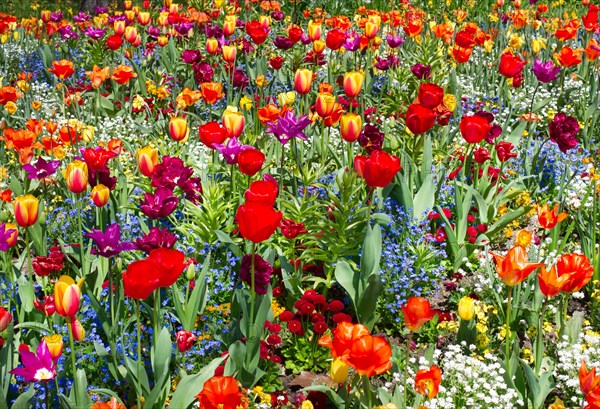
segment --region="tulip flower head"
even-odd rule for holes
[[[441,381],[441,371],[439,367],[432,365],[429,370],[422,369],[418,371],[415,377],[415,391],[420,394],[426,396],[431,399],[435,397],[438,394]]]
[[[75,316],[79,308],[81,297],[81,293],[80,284],[83,283],[83,278],[80,283],[76,283],[71,277],[64,275],[56,281],[54,291],[54,300],[57,313],[64,317],[71,318]]]
[[[247,398],[240,388],[236,379],[230,376],[214,376],[204,383],[203,388],[196,397],[200,403],[200,407],[204,409],[234,409],[247,408],[249,403]]]
[[[529,263],[527,259],[527,253],[525,247],[520,246],[513,247],[503,256],[491,252],[494,258],[498,275],[508,286],[512,287],[520,283],[524,280],[535,270],[540,267],[544,266],[544,263]]]
[[[14,205],[15,219],[17,224],[22,227],[27,227],[31,226],[35,224],[38,218],[39,206],[39,202],[37,198],[30,194],[26,194],[28,195],[16,197],[14,201]]]
[[[547,229],[553,229],[557,224],[566,219],[568,215],[564,212],[558,213],[559,209],[558,203],[552,210],[547,203],[542,206],[536,205],[536,209],[538,218],[538,222],[542,228]]]
[[[23,377],[25,382],[34,382],[47,381],[53,379],[56,375],[56,365],[52,355],[47,345],[45,340],[42,340],[38,346],[35,354],[29,351],[29,348],[23,348],[18,350],[21,357],[21,361],[23,366],[12,370],[9,373]]]
[[[416,332],[426,323],[431,320],[434,316],[431,306],[428,300],[422,297],[411,297],[403,307],[402,305],[402,309],[405,325],[411,332]]]

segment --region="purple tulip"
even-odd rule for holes
[[[431,76],[431,66],[427,65],[424,65],[420,63],[418,63],[412,66],[411,67],[411,72],[419,79],[429,79]]]
[[[8,250],[8,241],[11,236],[16,230],[14,229],[7,229],[6,227],[6,223],[4,222],[0,224],[0,251],[4,252]]]
[[[105,232],[93,228],[91,233],[87,233],[86,237],[91,238],[95,243],[96,248],[91,249],[91,254],[98,255],[107,258],[111,258],[119,254],[123,251],[135,250],[137,248],[135,244],[130,242],[120,242],[121,234],[119,226],[117,223],[113,223],[106,228]]]
[[[398,47],[402,45],[405,41],[405,40],[402,36],[398,35],[396,35],[388,34],[386,38],[389,47],[393,49]]]
[[[548,83],[554,81],[557,77],[560,71],[560,66],[554,66],[553,61],[548,61],[544,63],[539,59],[536,58],[533,65],[532,70],[534,74],[539,81],[543,83]]]
[[[162,229],[156,227],[152,227],[147,234],[140,238],[136,239],[136,244],[138,249],[146,253],[150,253],[151,250],[158,248],[163,248],[172,249],[175,244],[177,240],[176,236],[166,228]]]
[[[50,176],[54,174],[58,168],[60,164],[60,160],[52,160],[48,162],[43,158],[41,156],[36,162],[35,166],[28,164],[23,165],[23,169],[28,173],[28,179],[43,179]]]
[[[576,135],[580,132],[580,127],[576,118],[567,115],[563,113],[558,113],[549,124],[549,131],[550,139],[557,144],[561,152],[565,153],[569,150],[575,148],[579,143]]]
[[[240,273],[240,278],[252,288],[252,260],[254,257],[254,289],[257,294],[267,294],[267,289],[270,283],[270,279],[273,272],[272,266],[258,254],[251,255],[247,254],[242,258]]]
[[[153,220],[168,217],[175,209],[179,203],[179,199],[173,195],[172,190],[166,188],[160,187],[153,193],[145,193],[143,198],[140,203],[140,209],[147,217]]]
[[[290,139],[295,138],[307,140],[307,136],[303,132],[306,127],[312,123],[306,114],[300,117],[296,117],[292,111],[286,111],[283,117],[279,118],[277,122],[268,122],[267,125],[269,126],[266,130],[267,133],[272,133],[284,146]]]
[[[232,165],[237,163],[237,158],[239,153],[243,150],[251,148],[251,147],[246,145],[242,145],[236,137],[233,137],[228,139],[225,145],[219,144],[214,144],[215,148],[225,157],[226,163]]]

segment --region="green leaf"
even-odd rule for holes
[[[205,382],[209,379],[214,376],[214,371],[223,361],[225,357],[220,357],[213,360],[198,373],[184,377],[178,384],[176,389],[170,401],[170,407],[182,409],[186,409],[193,405],[196,400],[195,396],[201,391]]]
[[[28,409],[32,406],[28,403],[34,395],[35,391],[35,390],[32,383],[29,388],[16,399],[12,406],[13,409]]]
[[[27,322],[23,322],[15,325],[13,329],[27,329],[34,330],[40,333],[49,333],[50,331],[46,323],[42,323],[29,321]]]
[[[330,401],[336,408],[341,409],[345,408],[345,401],[334,391],[330,388],[322,385],[314,385],[302,389],[301,391],[316,391],[324,393],[328,397]]]
[[[363,244],[361,259],[361,279],[365,282],[371,274],[376,273],[379,268],[379,265],[382,247],[381,229],[379,225],[375,225],[372,229],[368,224],[367,231]]]
[[[358,276],[353,270],[350,266],[346,260],[340,260],[337,264],[335,270],[335,277],[338,282],[348,293],[354,305],[356,298],[356,293],[358,285],[356,277]]]
[[[21,275],[17,281],[18,285],[18,291],[20,299],[21,306],[24,311],[28,313],[32,311],[34,307],[33,303],[35,296],[33,287],[31,283],[27,279],[25,275]]]
[[[435,189],[434,179],[432,174],[428,174],[425,179],[419,190],[415,196],[413,200],[413,213],[414,217],[420,221],[424,220],[427,216],[426,212],[434,207],[436,188]]]

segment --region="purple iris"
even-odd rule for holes
[[[43,179],[48,177],[54,174],[57,170],[60,164],[60,160],[52,160],[48,162],[43,158],[41,156],[36,162],[35,166],[28,164],[23,165],[23,169],[28,173],[28,179]]]
[[[155,189],[154,194],[149,193],[145,193],[143,198],[140,203],[141,211],[149,218],[153,220],[155,219],[164,218],[170,215],[175,209],[179,203],[179,199],[173,195],[172,190],[162,187]]]
[[[539,81],[543,83],[548,83],[554,81],[557,77],[560,71],[560,66],[554,66],[552,61],[543,62],[539,59],[536,58],[533,65],[532,70],[534,74]]]
[[[272,122],[267,123],[268,127],[266,132],[271,133],[284,145],[292,138],[296,138],[304,140],[307,140],[307,136],[303,132],[306,127],[312,123],[308,116],[304,115],[297,117],[295,115],[292,111],[287,111],[276,123]]]
[[[98,255],[107,258],[113,257],[119,254],[123,251],[135,250],[137,247],[134,243],[128,242],[120,242],[121,234],[119,226],[117,223],[113,223],[106,228],[105,232],[93,228],[91,233],[87,233],[86,237],[90,238],[95,242],[96,248],[91,249],[91,254]]]
[[[0,251],[4,251],[3,252],[8,250],[8,241],[11,236],[16,230],[14,229],[7,229],[6,227],[6,223],[4,222],[0,224]]]

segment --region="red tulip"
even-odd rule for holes
[[[262,152],[257,149],[252,148],[243,150],[238,154],[238,166],[241,172],[246,175],[251,176],[255,175],[261,169],[263,164],[265,160],[265,156]]]
[[[274,206],[278,193],[278,183],[272,180],[258,180],[251,182],[249,189],[245,193],[246,203],[257,203],[262,204],[268,206]]]
[[[370,157],[366,160],[363,173],[366,184],[371,187],[385,187],[391,182],[399,170],[401,170],[400,162],[399,158],[393,155],[390,155],[384,151],[380,151],[376,150],[371,153]]]
[[[522,72],[526,62],[517,56],[512,54],[511,52],[506,52],[502,54],[500,62],[499,69],[500,74],[508,78],[512,78],[516,76]]]
[[[177,346],[180,352],[185,352],[189,350],[193,345],[197,338],[193,333],[183,330],[179,330],[176,335]]]
[[[427,322],[433,318],[434,314],[431,309],[429,301],[422,297],[411,297],[404,306],[401,306],[404,317],[405,326],[412,332],[416,332]]]
[[[422,134],[430,130],[435,125],[436,117],[435,112],[431,109],[421,104],[414,103],[410,105],[406,113],[405,122],[406,120],[406,125],[411,132],[416,135]]]
[[[476,115],[471,116],[466,116],[461,119],[460,126],[460,130],[461,134],[466,141],[471,144],[479,143],[488,135],[492,127],[489,123],[484,117]]]
[[[226,128],[220,125],[220,123],[216,121],[212,121],[199,126],[199,137],[201,142],[205,145],[211,149],[216,149],[214,145],[217,144],[222,144],[226,140],[228,136],[228,132]]]
[[[236,215],[236,219],[239,226],[240,234],[246,239],[255,243],[259,243],[270,238],[280,224],[283,214],[279,211],[275,211],[271,206],[267,206],[263,204],[254,202],[250,202],[243,205],[239,206]]]
[[[347,37],[346,34],[337,29],[333,29],[327,33],[326,38],[326,43],[327,47],[333,50],[337,50],[341,48],[345,42]]]
[[[430,109],[434,109],[438,106],[443,102],[444,93],[444,89],[436,84],[430,83],[424,83],[419,86],[418,97],[419,103]]]

